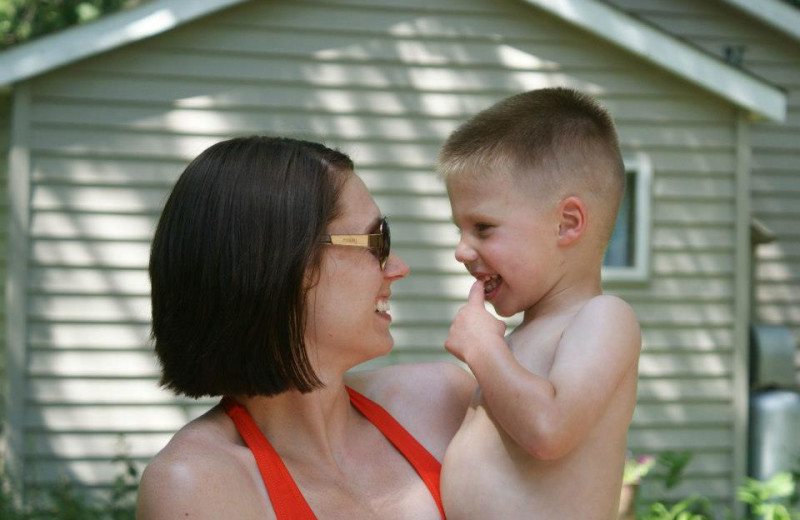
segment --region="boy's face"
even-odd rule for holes
[[[560,277],[562,260],[558,246],[559,223],[557,217],[556,204],[548,205],[532,196],[529,188],[520,186],[510,175],[488,175],[483,178],[471,177],[450,179],[447,184],[454,222],[461,232],[461,238],[455,252],[456,259],[463,264],[472,275],[485,281],[485,296],[499,315],[507,317],[531,308],[554,290]]]

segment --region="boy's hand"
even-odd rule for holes
[[[470,290],[467,304],[459,310],[450,329],[449,335],[445,342],[445,349],[460,360],[468,363],[467,358],[469,353],[474,349],[486,348],[499,341],[504,345],[503,339],[505,334],[506,324],[502,321],[497,319],[486,310],[484,304],[484,283],[480,280],[476,280]]]

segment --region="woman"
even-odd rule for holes
[[[475,381],[454,364],[402,365],[347,375],[350,368],[391,351],[389,300],[392,283],[408,275],[408,266],[390,251],[389,227],[347,156],[316,143],[281,138],[249,137],[220,142],[206,150],[185,169],[167,202],[154,237],[150,261],[154,345],[163,369],[162,385],[189,397],[223,396],[221,404],[185,426],[149,464],[141,480],[137,515],[141,519],[312,519],[443,519],[438,493],[438,465],[465,412]]]

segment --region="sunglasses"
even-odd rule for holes
[[[323,242],[332,245],[367,248],[373,252],[379,260],[382,271],[385,267],[390,253],[390,231],[388,222],[386,217],[383,217],[380,222],[379,229],[377,234],[332,234],[324,235]]]

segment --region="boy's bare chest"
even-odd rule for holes
[[[559,343],[567,324],[566,320],[555,320],[545,323],[531,323],[512,332],[506,339],[507,344],[520,364],[533,373],[542,377],[548,377],[551,368],[557,352]]]

